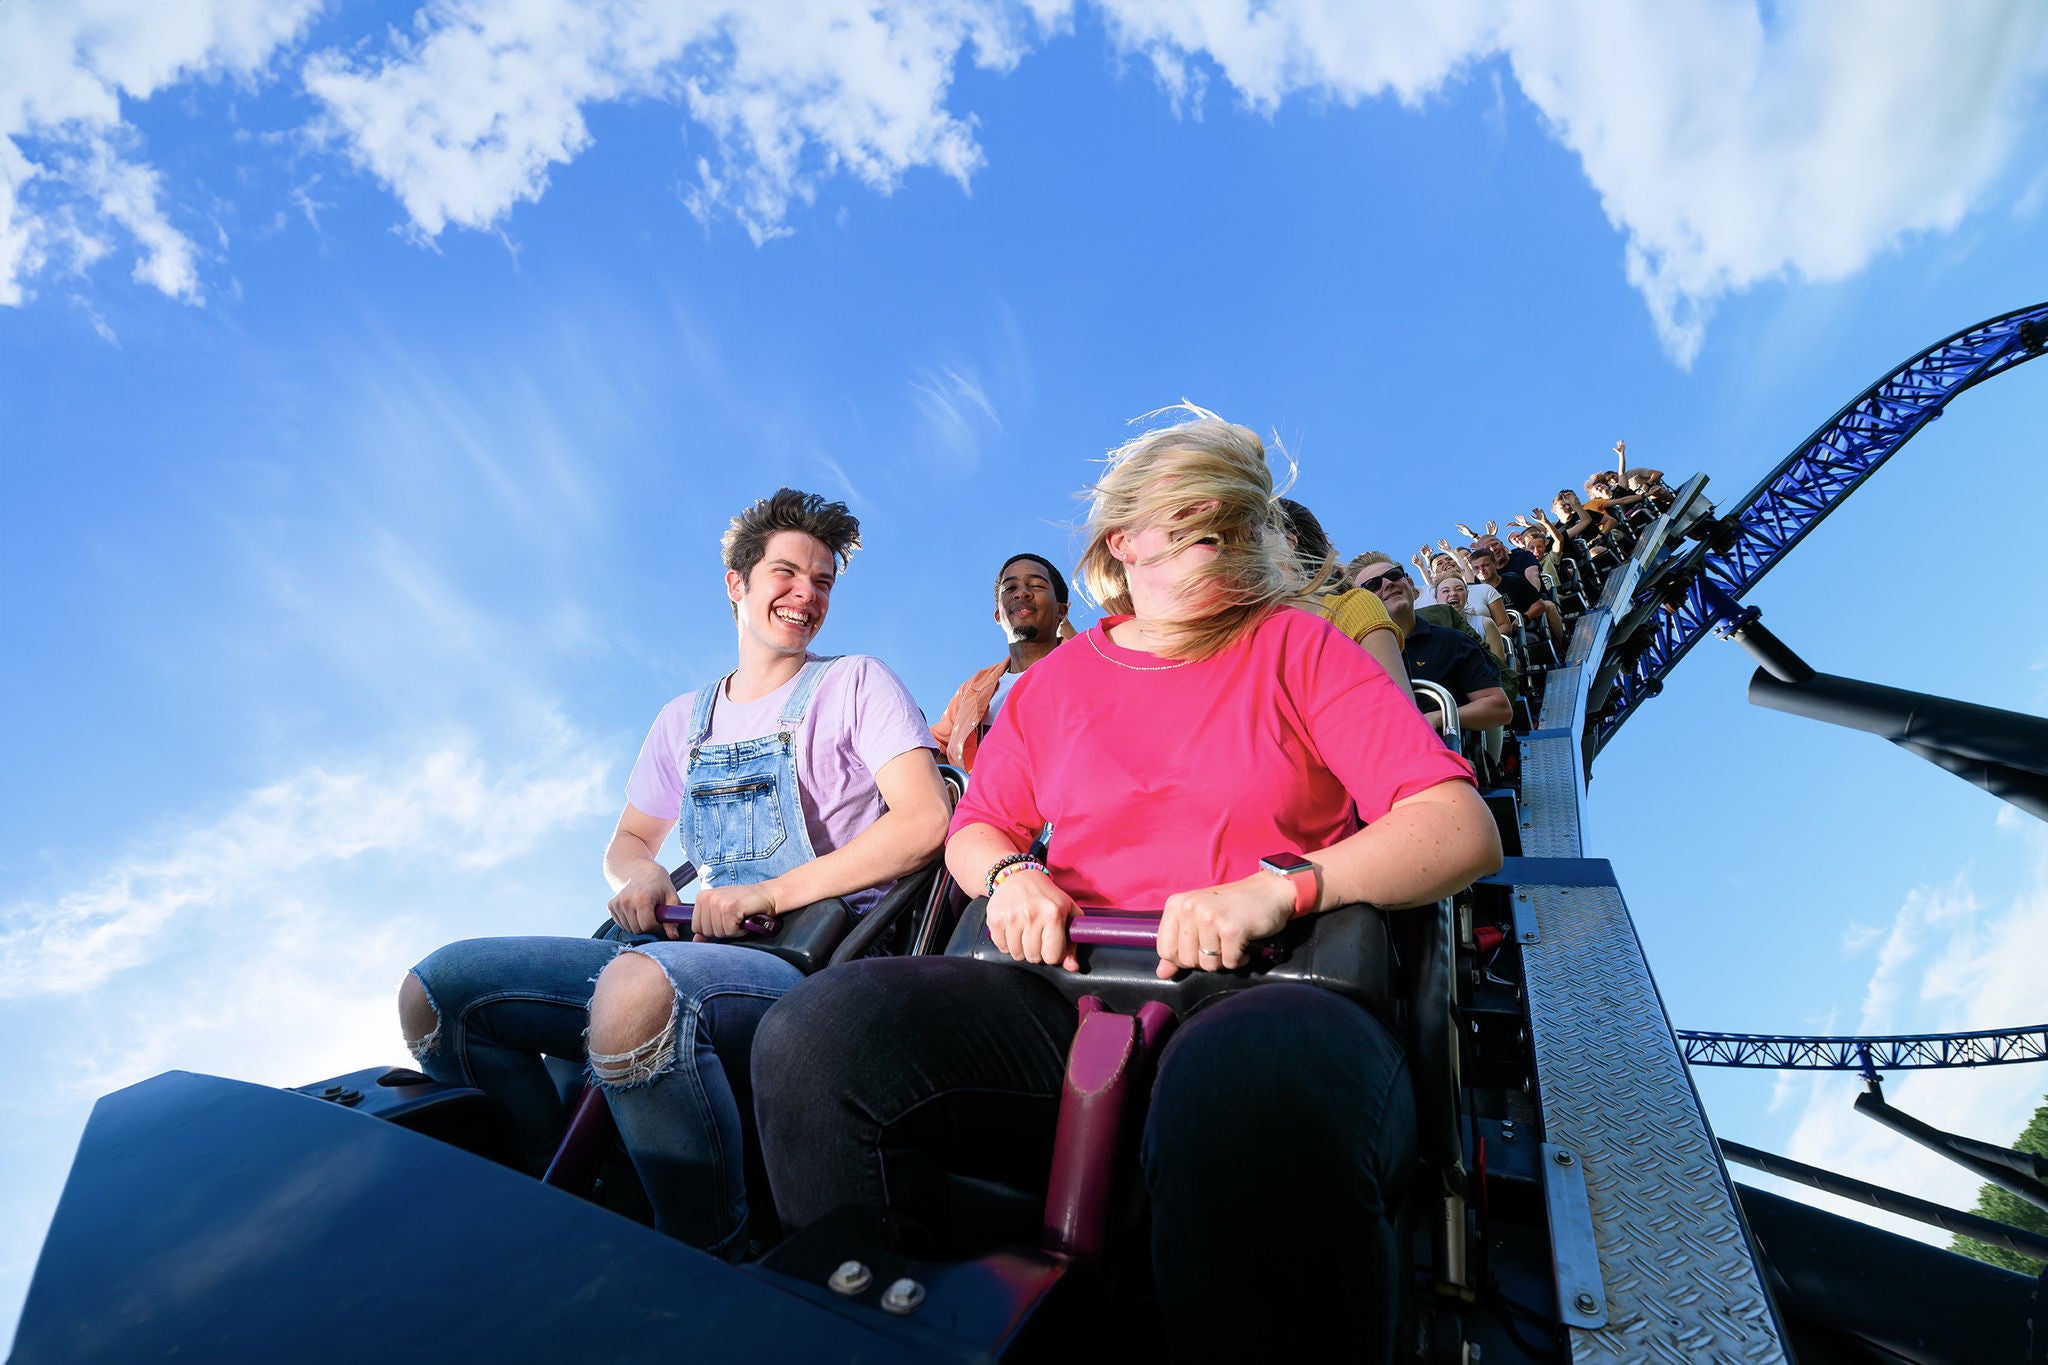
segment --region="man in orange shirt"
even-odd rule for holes
[[[944,761],[970,773],[978,746],[1016,678],[1070,635],[1068,585],[1058,569],[1045,557],[1020,552],[1003,563],[996,582],[994,620],[1002,626],[1010,645],[1007,658],[975,672],[957,691],[932,729]]]

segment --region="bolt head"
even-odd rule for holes
[[[1577,1295],[1574,1301],[1577,1308],[1580,1312],[1589,1314],[1595,1312],[1598,1306],[1597,1302],[1589,1292],[1581,1291]]]
[[[918,1281],[905,1277],[892,1283],[883,1294],[880,1306],[892,1313],[906,1315],[915,1311],[925,1299],[926,1291]]]
[[[859,1294],[866,1289],[873,1279],[872,1271],[859,1260],[847,1260],[839,1265],[828,1281],[828,1286],[837,1293],[850,1296]]]
[[[1571,1166],[1574,1162],[1572,1152],[1561,1150],[1554,1154],[1554,1163],[1564,1166]]]

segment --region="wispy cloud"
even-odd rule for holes
[[[0,1099],[0,1152],[15,1180],[0,1181],[0,1340],[9,1334],[77,1132],[96,1097],[172,1068],[289,1086],[405,1058],[392,1003],[402,972],[435,946],[461,937],[494,933],[585,933],[603,917],[595,854],[613,807],[613,770],[577,732],[559,724],[490,738],[528,756],[510,763],[486,756],[479,737],[458,735],[416,753],[385,753],[299,770],[241,796],[209,820],[161,827],[78,871],[79,884],[0,905],[0,1031],[10,1040],[8,1080]]]
[[[1597,0],[1531,7],[1486,2],[1388,6],[1256,5],[1247,0],[1204,5],[1100,0],[1113,40],[1148,57],[1174,102],[1199,101],[1210,64],[1251,108],[1269,114],[1294,93],[1318,94],[1350,105],[1385,93],[1416,106],[1477,61],[1500,54],[1559,142],[1574,151],[1625,245],[1624,264],[1673,360],[1691,365],[1717,300],[1783,274],[1825,281],[1849,276],[1908,233],[1951,230],[1989,191],[2037,110],[2039,81],[2048,67],[2048,9],[2016,2],[1930,9],[1902,0],[1859,6],[1787,5],[1768,22],[1760,6],[1728,0],[1689,0],[1654,6],[1618,6]]]
[[[106,343],[118,349],[120,345],[119,338],[104,318],[84,295],[75,292],[70,295],[71,301],[85,316],[89,325],[97,336]]]
[[[213,928],[272,921],[282,910],[346,910],[339,898],[317,892],[338,868],[378,859],[389,868],[429,860],[460,872],[496,868],[564,824],[600,816],[609,804],[606,763],[565,730],[542,757],[519,767],[493,767],[464,740],[408,759],[342,770],[314,767],[249,793],[215,821],[195,827],[168,831],[90,875],[82,887],[44,899],[24,899],[0,908],[0,1001],[89,993],[180,944],[201,919]]]
[[[1863,1034],[1953,1032],[2040,1024],[2044,1017],[2038,965],[2048,958],[2048,838],[2036,827],[2023,836],[2032,871],[2019,892],[2006,904],[1986,903],[1966,876],[1911,891],[1887,927],[1861,936],[1860,950],[1879,944],[1856,1029]],[[1852,1075],[1781,1076],[1772,1104],[1796,1100],[1803,1104],[1787,1149],[1793,1158],[1956,1207],[1970,1208],[1979,1182],[1968,1172],[1858,1114],[1851,1106],[1862,1083]],[[2018,1134],[2048,1083],[2030,1067],[1995,1067],[1975,1070],[1899,1073],[1885,1079],[1887,1100],[1945,1129],[2003,1144]],[[1786,1192],[1924,1240],[1947,1241],[1932,1229],[1806,1190],[1788,1187]]]
[[[141,139],[124,106],[183,82],[227,77],[254,81],[280,49],[302,33],[320,8],[320,0],[165,0],[149,5],[60,7],[30,4],[0,5],[0,306],[24,303],[28,281],[49,267],[82,270],[112,249],[100,232],[109,228],[124,233],[138,249],[132,272],[135,280],[195,304],[202,299],[196,250],[164,205],[161,174],[138,157]]]
[[[316,51],[296,73],[318,108],[317,137],[398,197],[407,235],[428,245],[451,226],[502,234],[512,210],[547,193],[551,174],[590,146],[590,109],[644,100],[678,106],[704,140],[684,203],[707,224],[731,217],[759,244],[791,231],[791,216],[838,175],[887,194],[911,172],[932,169],[966,186],[985,162],[972,115],[951,108],[960,61],[1006,73],[1086,8],[1098,13],[1117,59],[1139,58],[1177,109],[1199,117],[1213,79],[1264,115],[1301,96],[1349,105],[1385,97],[1418,109],[1485,63],[1504,63],[1552,136],[1574,153],[1621,239],[1621,264],[1673,360],[1691,365],[1718,300],[1772,279],[1843,279],[1913,234],[1948,232],[1989,199],[2037,117],[2048,58],[2048,8],[2018,0],[1932,7],[1894,0],[1849,7],[1704,0],[1620,7],[1598,0],[1520,7],[1497,0],[1419,0],[1374,6],[1216,0],[822,0],[798,6],[515,0],[429,0],[409,29]],[[104,21],[19,4],[0,7],[0,304],[20,304],[28,281],[47,268],[83,269],[110,251],[109,231],[136,244],[135,278],[179,299],[202,297],[200,264],[122,107],[176,83],[225,75],[255,83],[305,34],[319,0],[179,0]],[[1504,127],[1507,108],[1497,65],[1489,123]],[[2013,190],[2022,212],[2038,198],[2038,182]]]
[[[759,243],[783,234],[791,204],[810,202],[821,177],[843,172],[885,193],[909,170],[930,167],[965,183],[982,161],[968,123],[944,107],[956,61],[967,50],[985,67],[1007,70],[1021,57],[1032,26],[1025,13],[999,3],[902,3],[877,6],[861,0],[827,0],[795,9],[742,4],[593,6],[576,0],[438,0],[422,10],[415,38],[394,35],[388,55],[366,59],[334,50],[318,53],[305,65],[305,86],[325,107],[323,127],[357,164],[393,188],[417,232],[430,239],[449,225],[491,229],[516,205],[542,195],[552,169],[574,159],[591,141],[584,111],[593,104],[645,98],[680,103],[709,135],[713,154],[701,157],[685,203],[705,220],[731,213]]]
[[[1001,420],[978,375],[969,366],[942,365],[919,369],[909,382],[910,392],[937,444],[960,464],[971,467],[978,459],[981,433],[986,428],[1001,429]]]

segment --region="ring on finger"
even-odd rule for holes
[[[1198,955],[1205,957],[1221,957],[1220,950],[1204,947],[1198,949]]]

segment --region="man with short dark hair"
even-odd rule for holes
[[[1513,709],[1502,686],[1499,669],[1481,644],[1460,633],[1432,625],[1415,616],[1416,589],[1406,570],[1377,553],[1357,571],[1357,585],[1375,592],[1404,636],[1403,655],[1411,679],[1436,683],[1448,688],[1458,706],[1458,724],[1461,731],[1478,731],[1510,723]]]
[[[1069,590],[1065,579],[1048,558],[1019,552],[1004,562],[996,579],[994,619],[1003,629],[1010,648],[1005,658],[974,673],[957,691],[931,731],[946,761],[970,773],[981,737],[987,732],[1016,678],[1059,644],[1069,613]]]
[[[747,1221],[743,1115],[751,1111],[750,1040],[768,1006],[802,976],[796,967],[769,953],[713,941],[678,942],[658,917],[679,898],[659,852],[673,829],[702,875],[690,926],[697,940],[735,938],[749,916],[777,916],[834,897],[865,914],[890,883],[928,863],[942,844],[949,809],[922,717],[904,685],[878,658],[812,654],[842,568],[860,543],[858,523],[845,505],[785,487],[734,517],[723,540],[724,585],[737,627],[736,669],[670,701],[655,719],[626,783],[627,801],[603,859],[614,923],[603,937],[476,938],[438,949],[403,979],[399,1000],[401,1028],[420,1067],[440,1082],[476,1086],[504,1105],[522,1165],[538,1176],[545,1168],[566,1115],[543,1055],[583,1063],[604,1094],[662,1231],[731,1260],[745,1253]]]
[[[1555,605],[1543,597],[1539,580],[1520,574],[1503,573],[1503,568],[1508,557],[1498,537],[1486,536],[1474,545],[1468,555],[1468,562],[1478,582],[1494,590],[1528,621],[1539,622],[1546,627],[1554,647],[1561,650],[1565,636],[1562,618]]]

